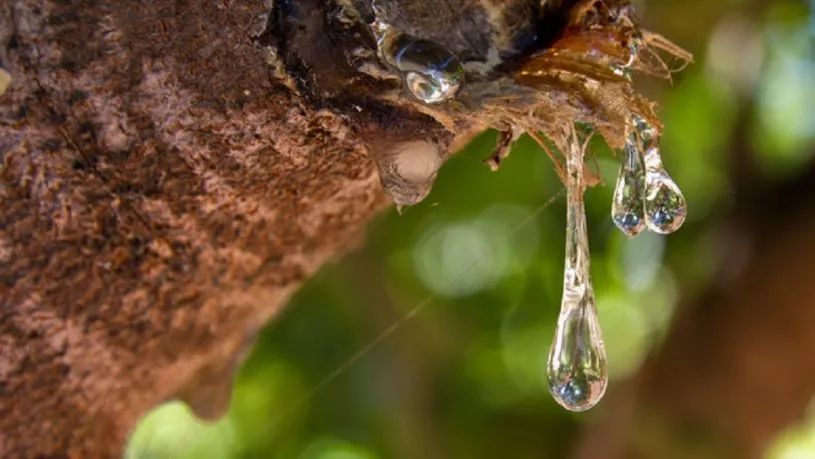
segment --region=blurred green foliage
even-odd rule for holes
[[[291,458],[310,459],[564,457],[572,447],[582,425],[606,408],[602,403],[587,415],[564,412],[548,397],[545,362],[559,305],[562,280],[565,209],[560,185],[545,156],[527,137],[520,140],[499,172],[492,173],[481,162],[495,143],[495,134],[488,131],[445,165],[427,201],[399,215],[392,210],[371,224],[365,248],[325,267],[294,297],[284,313],[266,329],[239,374],[229,415],[214,424],[199,423],[181,403],[171,403],[154,410],[136,430],[127,452],[127,458]],[[587,204],[594,281],[613,382],[634,373],[665,334],[681,292],[687,298],[707,285],[718,266],[717,235],[711,224],[731,202],[730,170],[735,148],[751,143],[755,161],[778,181],[795,172],[815,152],[815,63],[811,14],[801,2],[775,1],[753,9],[748,2],[675,2],[653,1],[643,7],[649,26],[693,49],[698,62],[656,93],[667,128],[662,142],[666,166],[689,199],[689,220],[680,232],[668,238],[647,234],[629,240],[613,228],[608,211],[618,165],[602,141],[594,142],[597,169],[606,184],[588,191]],[[394,323],[405,321],[347,368],[343,367],[358,350],[367,346]],[[690,11],[705,16],[689,27],[673,19]],[[782,446],[776,446],[772,457],[784,457]],[[815,441],[805,450],[815,455]],[[342,366],[337,378],[325,379]]]

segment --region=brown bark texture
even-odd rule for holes
[[[119,455],[126,436],[140,415],[161,400],[183,393],[195,403],[197,389],[231,377],[232,357],[279,308],[296,287],[332,255],[346,250],[359,236],[364,224],[385,204],[373,166],[358,138],[337,115],[307,105],[289,88],[272,80],[264,49],[255,40],[265,30],[270,5],[259,2],[54,2],[25,0],[6,2],[0,8],[0,59],[13,80],[0,102],[0,448],[1,457],[55,456],[92,457]]]
[[[233,367],[258,328],[274,315],[288,296],[327,259],[352,247],[369,219],[387,204],[363,139],[376,146],[417,136],[445,147],[451,135],[429,116],[354,96],[370,89],[371,78],[357,77],[339,57],[360,40],[370,47],[370,36],[348,33],[334,36],[322,13],[332,2],[265,2],[243,1],[121,2],[14,0],[0,4],[0,67],[12,79],[0,98],[0,457],[103,457],[119,455],[127,434],[143,412],[162,400],[180,396],[202,415],[215,416],[224,409]],[[342,115],[343,107],[356,114],[353,120]]]

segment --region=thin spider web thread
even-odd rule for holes
[[[425,309],[438,297],[439,293],[434,292],[418,303],[344,361],[314,385],[302,396],[289,406],[275,422],[275,426],[282,424],[289,417],[298,411],[306,402],[310,400],[332,382],[369,353],[390,336]],[[514,236],[519,231],[535,219],[547,208],[563,195],[564,189],[562,188],[510,230],[510,236]],[[452,279],[457,280],[463,276],[483,259],[475,259],[455,275]]]
[[[430,305],[440,295],[436,291],[426,297],[374,337],[315,384],[303,395],[290,405],[274,420],[270,422],[271,431],[274,432],[309,401],[355,364],[375,349],[375,348]],[[535,211],[528,215],[510,230],[509,237],[513,236],[541,214],[545,210],[564,194],[564,188],[560,188],[557,192],[539,206]],[[452,279],[457,280],[463,276],[483,259],[477,258],[464,267]],[[184,446],[193,434],[192,428],[179,441],[179,449]],[[137,455],[132,459],[146,459]],[[144,447],[149,452],[149,444]]]

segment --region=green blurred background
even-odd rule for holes
[[[815,415],[807,416],[808,399],[815,395],[812,367],[815,356],[815,336],[807,353],[806,342],[762,314],[815,306],[807,299],[748,307],[730,322],[729,310],[717,311],[718,304],[736,303],[744,272],[762,272],[762,247],[783,236],[783,228],[798,215],[813,215],[815,180],[815,27],[811,3],[790,1],[652,1],[638,5],[644,24],[694,52],[697,61],[671,83],[638,78],[640,88],[659,102],[666,128],[662,143],[666,167],[688,197],[689,219],[679,232],[667,238],[646,233],[629,240],[613,227],[608,212],[618,165],[602,142],[594,142],[597,164],[605,184],[587,192],[593,277],[610,365],[611,382],[607,398],[589,413],[572,414],[556,405],[547,392],[545,361],[559,307],[562,279],[565,209],[560,186],[547,159],[528,138],[522,138],[499,172],[493,173],[481,163],[495,143],[495,133],[485,133],[443,167],[431,196],[399,217],[393,209],[373,222],[365,247],[326,267],[295,296],[283,314],[267,327],[238,375],[228,416],[215,423],[198,423],[182,403],[168,403],[149,414],[136,431],[127,450],[127,458],[288,458],[311,459],[643,457],[730,457],[815,458]],[[722,349],[751,349],[738,343],[717,344],[729,327],[759,330],[764,322],[778,332],[770,346],[791,351],[776,356],[788,360],[791,371],[774,379],[771,369],[720,371],[732,361]],[[795,381],[797,398],[739,409],[746,399],[764,397],[762,383],[785,394],[784,381]],[[419,311],[331,380],[325,380],[358,351],[418,307]],[[803,253],[810,263],[779,263],[799,272],[812,264],[815,253]],[[719,403],[718,393],[730,383],[735,401]],[[754,428],[749,412],[758,420],[779,419],[768,428]],[[703,366],[673,365],[672,359],[697,361],[708,354]],[[703,394],[706,382],[711,384],[710,397],[686,394],[682,386]],[[687,339],[705,348],[683,354]],[[803,322],[808,315],[790,313],[790,322]],[[684,395],[699,403],[670,403]],[[697,373],[722,375],[707,382]],[[673,334],[674,326],[691,332]],[[705,317],[724,317],[707,324]]]

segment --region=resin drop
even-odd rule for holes
[[[409,92],[418,99],[429,104],[442,102],[453,98],[462,85],[464,78],[464,69],[461,63],[455,55],[445,48],[431,41],[418,38],[403,34],[392,34],[392,36],[385,35],[380,42],[380,50],[384,59],[399,71]]]
[[[433,104],[452,99],[456,94],[464,81],[464,67],[455,55],[446,48],[434,42],[397,32],[381,19],[382,15],[378,7],[374,6],[376,19],[371,26],[375,36],[380,57],[389,65],[399,71],[405,86],[413,96],[427,104]]]
[[[584,411],[594,406],[603,396],[608,382],[606,356],[590,275],[589,251],[583,195],[585,188],[583,177],[583,149],[575,139],[568,154],[566,253],[564,272],[564,286],[560,313],[553,343],[548,358],[549,389],[556,401],[565,408],[572,411]]]
[[[374,14],[373,21],[370,26],[376,40],[379,57],[389,65],[398,70],[405,85],[410,93],[421,101],[430,104],[442,102],[453,98],[463,84],[465,71],[459,59],[451,51],[432,41],[419,38],[399,32],[387,22],[381,6],[377,0],[373,0],[371,4]]]
[[[630,132],[624,147],[623,158],[614,192],[612,203],[612,220],[621,231],[630,236],[634,236],[640,233],[645,227],[644,205],[645,173],[638,138],[636,132]]]
[[[375,152],[374,156],[377,166],[382,187],[396,204],[399,211],[404,206],[415,205],[424,199],[429,193],[434,183],[439,169],[443,163],[443,156],[435,145],[424,141],[409,141],[394,144],[385,149]]]
[[[644,204],[646,225],[651,231],[661,234],[673,233],[681,227],[685,220],[687,213],[687,206],[686,201],[680,189],[664,169],[658,144],[658,137],[654,129],[649,126],[642,119],[636,118],[635,122],[642,144],[645,172],[645,187]]]

